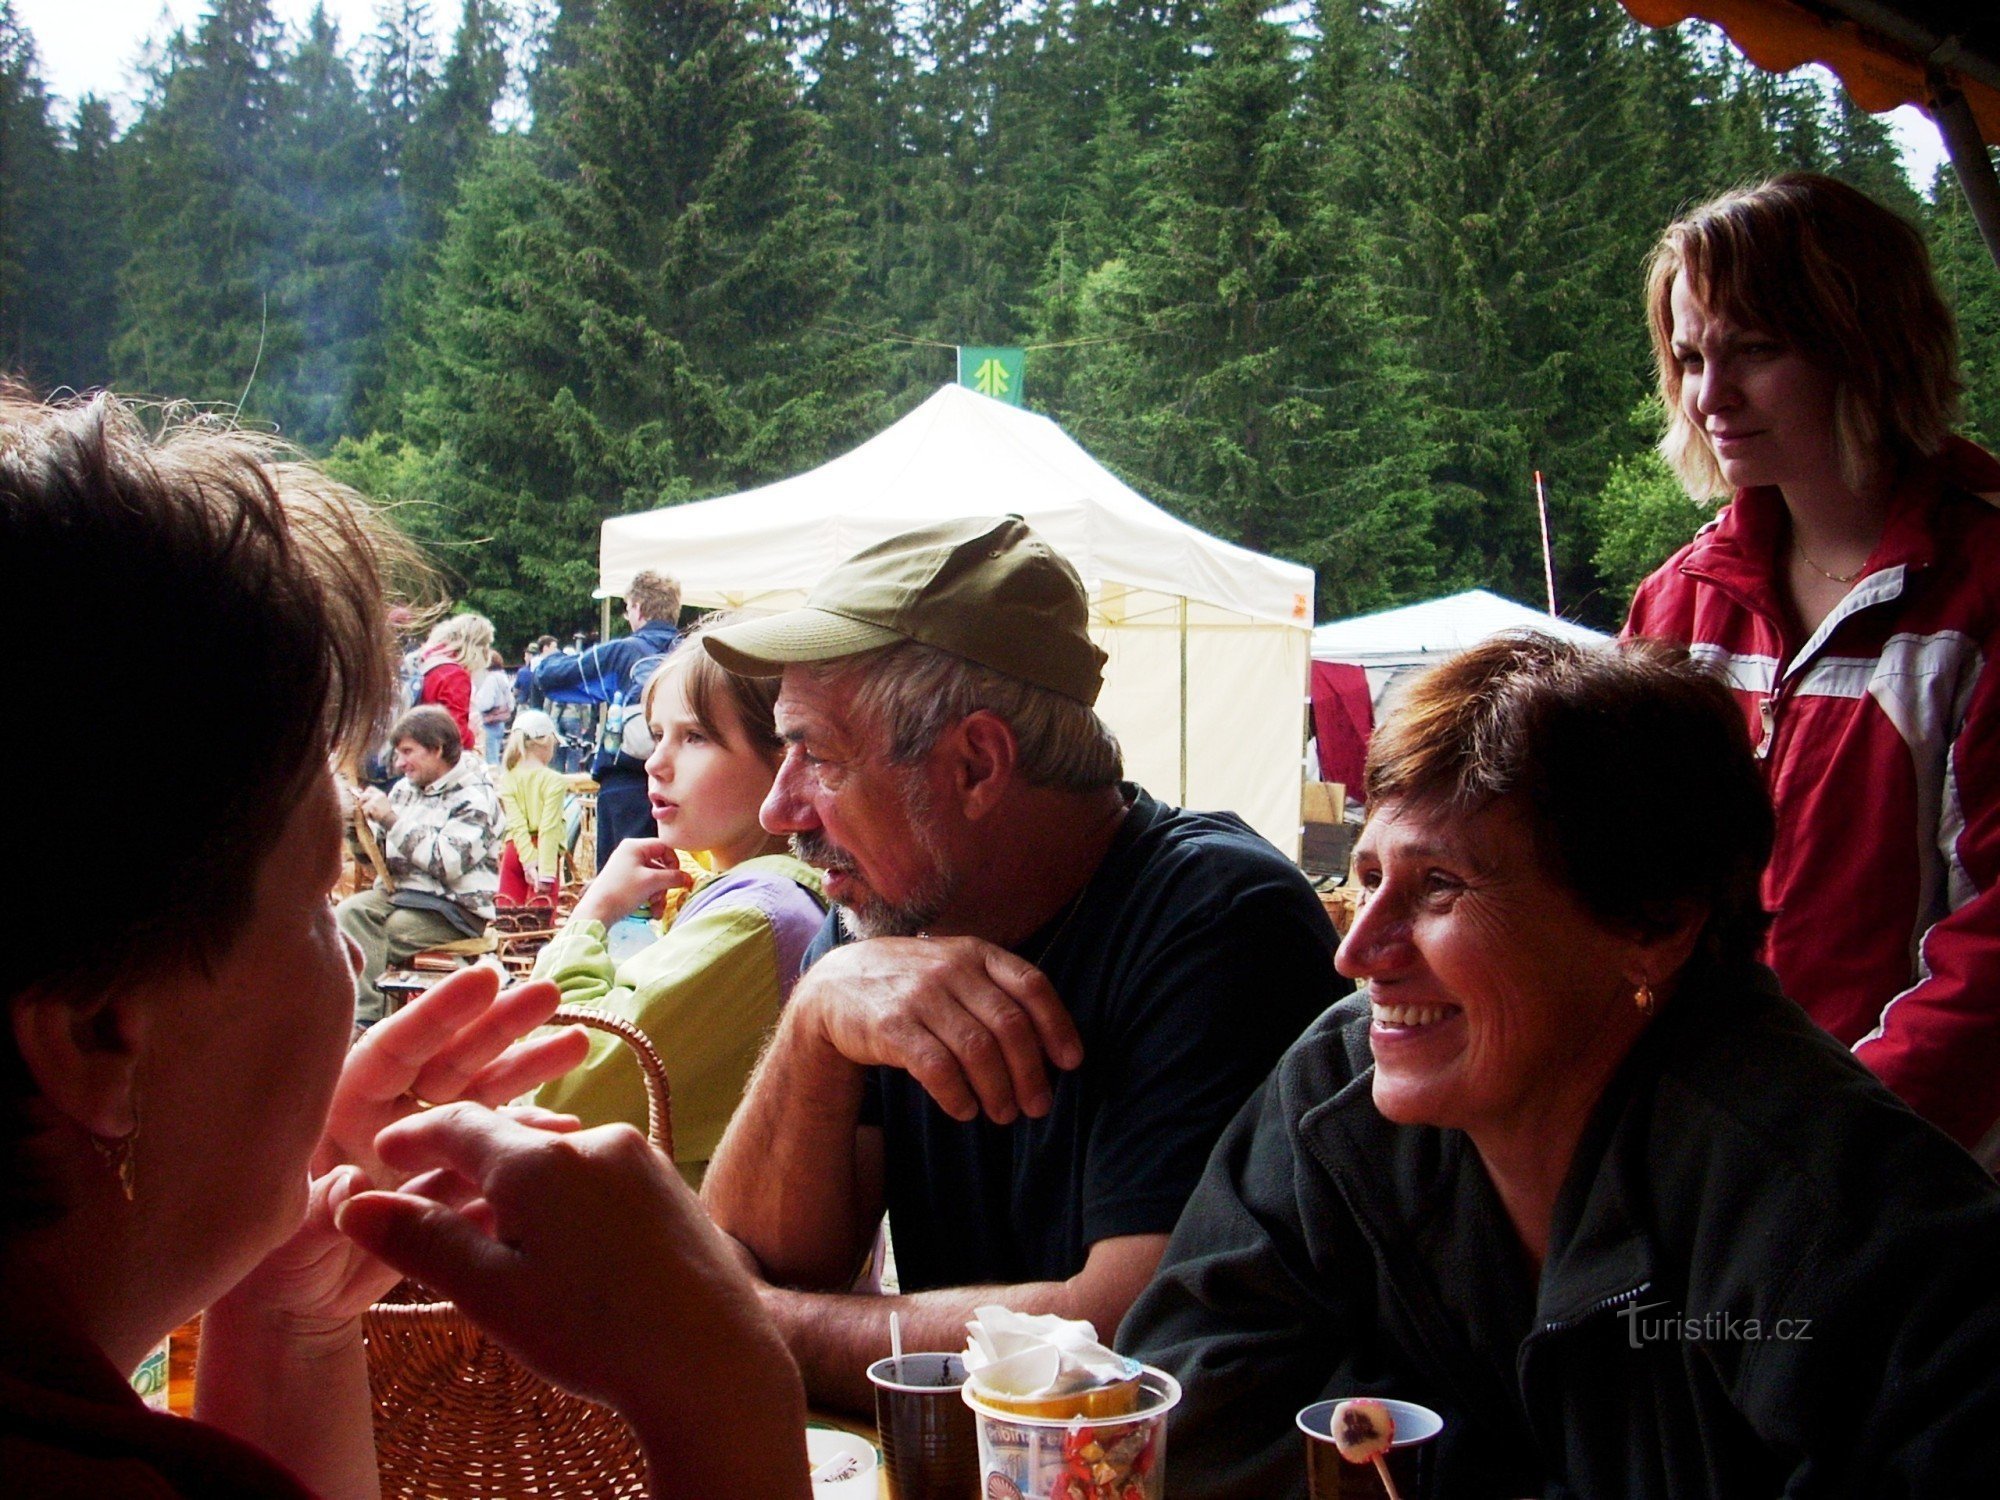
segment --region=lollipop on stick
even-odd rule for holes
[[[1390,1500],[1402,1500],[1384,1457],[1394,1440],[1393,1416],[1382,1402],[1367,1397],[1340,1401],[1332,1410],[1329,1426],[1334,1445],[1344,1460],[1357,1464],[1373,1461]]]

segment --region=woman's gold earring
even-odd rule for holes
[[[101,1157],[114,1171],[126,1201],[131,1203],[135,1198],[136,1160],[135,1143],[140,1129],[135,1105],[133,1127],[122,1135],[109,1139],[91,1135],[91,1143]]]
[[[1652,1016],[1656,1009],[1656,1001],[1653,989],[1648,981],[1642,979],[1635,990],[1633,998],[1636,1007],[1645,1016]]]

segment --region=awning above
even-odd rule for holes
[[[1912,0],[1823,0],[1801,4],[1788,0],[1622,0],[1626,11],[1645,24],[1663,28],[1694,18],[1718,24],[1752,63],[1769,72],[1786,72],[1815,61],[1834,71],[1858,105],[1874,113],[1911,103],[1928,109],[1932,96],[1931,71],[1939,72],[1962,92],[1986,142],[2000,144],[2000,85],[1980,74],[2000,71],[1995,54],[2000,23],[1991,11],[1983,21],[1970,16],[1984,7],[1976,0],[1949,4]]]

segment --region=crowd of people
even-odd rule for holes
[[[805,1496],[807,1403],[861,1410],[895,1315],[907,1348],[956,1348],[979,1305],[1083,1318],[1186,1390],[1171,1420],[1172,1493],[1198,1500],[1304,1496],[1293,1414],[1323,1396],[1393,1395],[1442,1413],[1432,1478],[1454,1496],[1973,1495],[2000,1488],[2000,1193],[1989,1171],[2000,1099],[2000,792],[1986,663],[2000,637],[2000,463],[1953,436],[1954,334],[1913,231],[1852,188],[1798,174],[1717,199],[1663,234],[1646,291],[1672,460],[1692,491],[1728,502],[1638,593],[1624,641],[1593,649],[1526,634],[1475,647],[1409,683],[1369,745],[1354,924],[1340,937],[1301,871],[1231,814],[1172,807],[1124,777],[1119,745],[1094,709],[1104,667],[1077,572],[1018,516],[926,526],[856,553],[792,612],[679,626],[679,589],[641,573],[625,597],[630,634],[574,654],[538,642],[522,690],[493,691],[491,626],[464,612],[432,624],[387,732],[393,787],[353,784],[399,695],[391,620],[426,621],[426,573],[365,500],[258,438],[196,423],[152,434],[113,396],[44,404],[13,391],[0,411],[0,605],[21,625],[108,589],[121,611],[83,620],[64,659],[28,664],[35,700],[58,710],[110,679],[135,696],[173,833],[148,841],[144,892],[77,919],[109,862],[54,801],[27,811],[45,865],[22,885],[0,1074],[0,1468],[23,1493],[370,1497],[376,1490],[360,1312],[402,1274],[445,1293],[537,1371],[626,1415],[665,1494]],[[599,868],[523,986],[474,966],[391,1012],[376,981],[410,953],[480,932],[497,903],[551,899],[565,836],[550,693],[598,702]],[[676,1085],[676,1162],[647,1146],[637,1070],[612,1045],[544,1024],[561,997],[623,1015],[655,1039]],[[194,1423],[146,1411],[123,1377],[168,1328],[207,1308]],[[345,821],[370,829],[386,878],[331,906]],[[122,677],[135,613],[187,672]],[[80,784],[118,786],[131,764],[106,736],[76,747]],[[614,954],[610,929],[639,910],[658,914],[646,946]],[[900,1287],[871,1278],[885,1213]]]

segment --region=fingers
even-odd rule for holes
[[[472,1182],[485,1184],[489,1173],[502,1162],[546,1140],[549,1135],[492,1110],[466,1102],[456,1102],[406,1117],[384,1128],[375,1138],[375,1148],[385,1164],[409,1176],[445,1168]]]
[[[463,1082],[454,1095],[497,1108],[551,1080],[562,1076],[581,1064],[589,1053],[588,1035],[581,1026],[569,1026],[547,1035],[531,1038],[515,1044]],[[429,1097],[420,1086],[419,1093]]]
[[[477,965],[451,974],[403,1008],[376,1025],[349,1051],[343,1083],[360,1090],[365,1098],[386,1101],[413,1089],[423,1068],[465,1027],[493,1005],[502,980],[497,966]]]
[[[336,1214],[336,1227],[383,1263],[459,1302],[476,1319],[476,1305],[513,1270],[517,1255],[466,1215],[445,1204],[406,1193],[366,1192],[349,1199]]]
[[[582,1129],[582,1121],[575,1115],[557,1112],[533,1105],[508,1105],[498,1110],[503,1116],[535,1129],[557,1134],[570,1134]]]
[[[912,944],[884,941],[863,945],[876,951],[857,960],[857,973],[844,989],[850,998],[833,1002],[834,1026],[846,1036],[834,1044],[855,1060],[886,1063],[906,1069],[953,1119],[969,1120],[981,1113],[1003,1125],[1023,1114],[1043,1116],[1052,1105],[1046,1047],[1067,1067],[1081,1058],[1081,1048],[1072,1022],[1043,975],[1031,965],[976,939],[945,939]]]
[[[547,980],[526,983],[498,994],[485,1011],[439,1042],[421,1066],[411,1086],[421,1098],[444,1100],[471,1096],[468,1085],[523,1035],[547,1021],[561,1002],[560,990]],[[558,1073],[582,1060],[575,1043],[560,1041],[561,1033],[553,1041]],[[486,1102],[497,1103],[512,1095],[480,1096]],[[522,1086],[530,1087],[556,1074],[545,1074]]]
[[[1058,1068],[1069,1071],[1082,1064],[1083,1046],[1073,1019],[1044,974],[1032,964],[1005,950],[986,944],[984,954],[987,972],[1001,989],[1020,1005],[1034,1026],[1041,1049]]]

